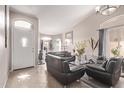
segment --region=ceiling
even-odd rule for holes
[[[12,5],[10,6],[12,11],[16,11],[24,13],[37,17],[39,20],[39,31],[44,34],[54,35],[59,34],[63,32],[66,32],[71,31],[74,26],[87,17],[90,12],[94,10],[96,6],[92,5]]]

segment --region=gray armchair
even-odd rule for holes
[[[112,58],[108,61],[107,61],[102,65],[93,64],[91,65],[87,65],[86,70],[87,75],[94,78],[95,79],[96,79],[111,86],[111,85],[115,85],[118,81],[120,77],[121,73],[121,65],[123,60],[121,59],[123,58]]]

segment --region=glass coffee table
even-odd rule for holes
[[[69,66],[70,70],[76,69],[80,69],[81,68],[85,70],[85,65],[79,64],[70,63]]]
[[[95,64],[93,63],[92,63],[88,61],[84,63],[82,63],[70,62],[69,64],[70,70],[76,68],[84,68],[85,70],[86,66],[86,65],[91,64]]]
[[[95,63],[90,61],[80,62],[81,63],[74,61],[76,62],[71,62],[68,64],[77,66],[82,65],[91,64],[95,64]]]

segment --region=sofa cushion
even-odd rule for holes
[[[60,52],[48,52],[48,54],[50,54],[62,57],[71,57],[71,53],[70,53],[67,51],[62,51]]]
[[[102,67],[105,68],[108,61],[109,60],[105,61],[106,62],[102,63]]]
[[[97,60],[106,60],[106,58],[102,56],[98,56]]]
[[[106,62],[106,58],[102,56],[99,56],[97,59],[97,64],[104,64],[102,63]]]

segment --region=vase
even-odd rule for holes
[[[81,56],[78,56],[78,61],[81,61]]]
[[[85,64],[87,61],[87,56],[86,55],[82,55],[81,58],[81,64]]]
[[[85,56],[86,55],[80,55],[79,57],[78,55],[78,60],[79,64],[81,64],[86,63]]]
[[[81,63],[81,55],[77,56],[78,65],[79,64]]]

